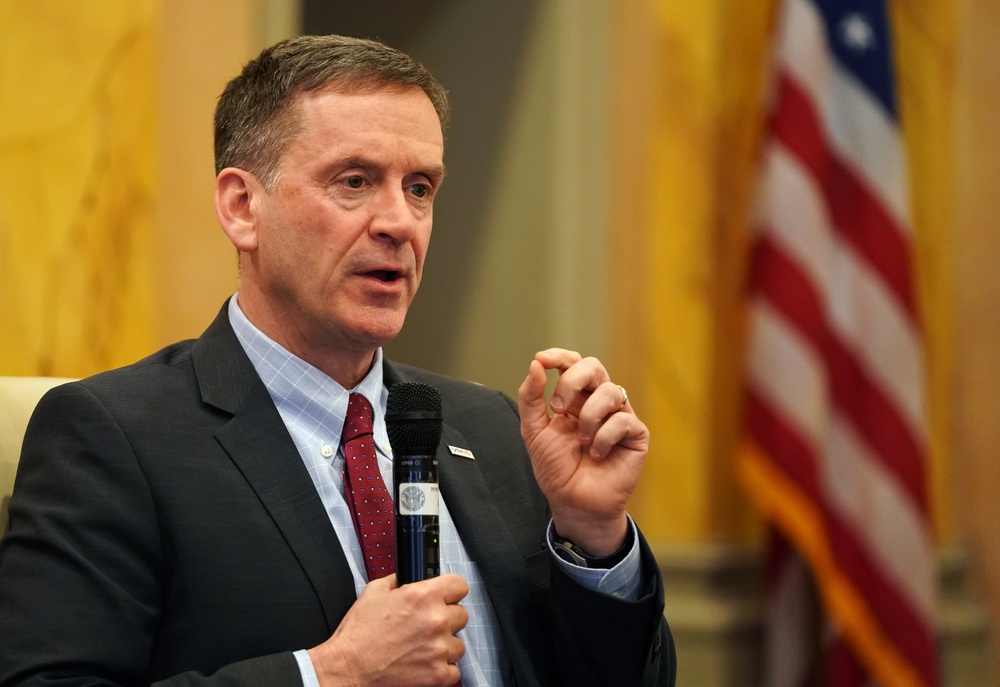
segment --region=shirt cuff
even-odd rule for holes
[[[299,668],[302,677],[303,687],[319,687],[319,682],[314,667],[308,654],[307,650],[300,650],[293,653]]]
[[[629,516],[629,525],[633,533],[633,545],[623,560],[610,569],[596,569],[579,566],[565,560],[557,555],[553,543],[554,526],[551,519],[547,531],[547,542],[551,556],[562,569],[576,582],[587,589],[633,602],[639,598],[643,585],[638,535],[636,526]]]

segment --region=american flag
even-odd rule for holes
[[[831,687],[935,687],[938,683],[934,614],[935,556],[929,514],[927,443],[924,406],[924,353],[916,298],[914,240],[908,216],[906,160],[899,129],[888,18],[883,0],[784,0],[775,40],[772,118],[762,157],[761,183],[751,262],[746,388],[747,450],[740,455],[739,470],[744,486],[773,529],[766,620],[768,634],[767,687],[801,687],[818,678]],[[818,597],[819,616],[809,616],[811,597]]]

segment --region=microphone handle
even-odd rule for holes
[[[439,539],[439,492],[436,456],[430,455],[398,455],[394,455],[393,478],[395,495],[396,567],[397,581],[399,585],[435,577],[440,574]]]

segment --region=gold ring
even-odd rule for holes
[[[619,410],[624,410],[628,403],[628,395],[626,389],[622,386],[618,384],[618,388],[621,390],[623,398]]]

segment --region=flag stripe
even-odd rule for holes
[[[893,404],[887,400],[881,388],[872,382],[850,352],[825,325],[822,304],[812,285],[795,263],[791,261],[764,236],[755,245],[753,275],[757,287],[770,306],[782,313],[789,325],[805,338],[824,360],[828,369],[829,391],[838,408],[851,418],[872,448],[874,454],[900,481],[911,499],[923,510],[927,507],[925,476],[922,466],[921,452]],[[827,428],[812,430],[813,441],[820,441]],[[801,402],[802,392],[791,387],[795,396],[794,406]],[[776,365],[768,365],[768,372],[773,371]]]
[[[915,503],[924,511],[928,507],[922,451],[908,431],[898,412],[879,387],[873,384],[848,351],[835,339],[831,337],[827,351],[827,358],[831,373],[831,389],[839,407],[847,414],[873,450],[874,454],[902,483]]]
[[[869,687],[871,684],[866,671],[844,640],[843,635],[832,627],[827,634],[831,635],[827,641],[824,650],[825,658],[829,666],[830,684],[839,687]]]
[[[884,471],[880,463],[870,458],[870,451],[849,424],[835,416],[824,463],[823,480],[833,511],[839,513],[855,532],[870,552],[877,552],[886,573],[900,589],[928,625],[934,623],[934,605],[933,590],[935,569],[932,543],[924,524],[923,514],[901,488],[894,476]]]
[[[751,388],[747,390],[747,406],[746,413],[747,423],[755,440],[760,444],[776,467],[806,494],[811,496],[820,493],[818,482],[818,469],[815,455],[808,445],[801,438],[795,428],[789,425],[781,413],[772,411],[772,406]]]
[[[915,614],[909,600],[900,595],[897,587],[887,580],[880,567],[857,541],[852,532],[837,518],[831,516],[827,523],[831,536],[831,547],[838,560],[841,569],[865,597],[885,632],[890,635],[900,651],[921,674],[932,674],[935,661],[935,641],[922,616]]]
[[[848,241],[869,261],[910,316],[916,320],[915,302],[912,290],[913,276],[910,269],[910,250],[904,234],[899,229],[896,222],[844,166],[839,158],[830,152],[814,107],[790,79],[783,77],[779,80],[779,103],[773,126],[774,135],[814,176],[825,197],[833,226]]]

